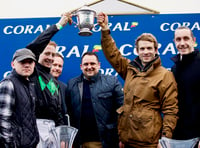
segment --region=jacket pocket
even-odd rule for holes
[[[127,138],[128,127],[127,129],[128,123],[127,124],[128,118],[127,114],[128,115],[126,112],[124,112],[123,106],[117,109],[118,117],[118,133],[121,141],[125,143],[126,141],[127,143],[127,141],[128,136]]]
[[[98,95],[98,98],[103,99],[107,99],[111,97],[112,97],[112,93],[110,92],[105,92],[107,93],[102,93]]]
[[[160,117],[159,113],[153,110],[143,108],[141,109],[136,109],[132,111],[129,115],[128,121],[126,121],[130,124],[126,127],[129,129],[128,132],[128,139],[131,141],[138,141],[148,143],[156,143],[158,140],[160,136],[160,133],[162,125],[162,121]]]
[[[105,106],[106,110],[109,110],[107,111],[111,110],[113,105],[114,105],[113,102],[113,96],[111,92],[108,92],[104,93],[98,94],[98,101],[100,101],[100,103],[104,108]]]

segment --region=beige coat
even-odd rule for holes
[[[114,68],[125,81],[124,88],[124,105],[116,111],[119,113],[119,118],[118,127],[120,139],[125,144],[135,147],[156,147],[161,136],[172,137],[172,133],[176,125],[178,108],[177,103],[177,88],[175,80],[172,73],[163,67],[161,66],[161,62],[159,57],[156,58],[144,73],[138,70],[136,58],[135,60],[131,62],[127,59],[122,56],[116,46],[114,41],[110,35],[109,36],[109,31],[102,31],[102,48],[105,55],[107,59]]]

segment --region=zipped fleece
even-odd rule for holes
[[[125,81],[124,88],[124,105],[116,111],[119,113],[118,133],[119,132],[120,139],[124,144],[132,146],[137,148],[146,147],[157,147],[158,141],[161,136],[172,137],[172,133],[176,125],[178,108],[177,103],[177,88],[175,80],[172,73],[163,67],[161,65],[161,61],[159,57],[152,61],[150,65],[145,70],[141,70],[138,57],[132,62],[121,55],[114,41],[110,35],[110,31],[102,31],[102,48],[105,55],[107,59],[114,68]],[[162,119],[161,111],[164,114]]]

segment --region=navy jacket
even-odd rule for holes
[[[117,78],[118,77],[110,76],[106,76],[99,73],[91,80],[92,82],[90,86],[91,99],[98,129],[99,134],[101,142],[102,142],[103,148],[116,148],[118,145],[117,121],[117,117],[118,117],[116,110],[123,104],[123,94],[122,87]],[[81,105],[83,89],[83,75],[81,75],[77,77],[70,80],[69,81],[67,85],[67,98],[66,102],[68,111],[70,116],[71,125],[79,129],[80,129],[80,123]],[[79,132],[75,140],[75,145],[80,141]]]
[[[200,118],[199,120],[200,114],[200,54],[198,50],[196,50],[190,54],[186,55],[183,56],[181,61],[180,59],[180,55],[179,54],[172,58],[172,59],[175,63],[176,64],[172,67],[172,71],[174,74],[175,78],[177,82],[178,90],[179,114],[179,119],[177,123],[177,125],[175,129],[173,138],[176,139],[188,139],[198,137],[200,137]]]

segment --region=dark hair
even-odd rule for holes
[[[189,30],[192,38],[194,39],[195,37],[192,31],[189,27],[185,26],[181,26],[179,27],[174,31],[179,30],[184,29]],[[175,36],[175,32],[174,32],[174,36]]]
[[[84,56],[88,55],[95,56],[96,57],[98,62],[99,62],[99,60],[98,55],[94,52],[88,51],[84,53],[81,58],[81,64],[82,62],[82,61],[84,57]]]

